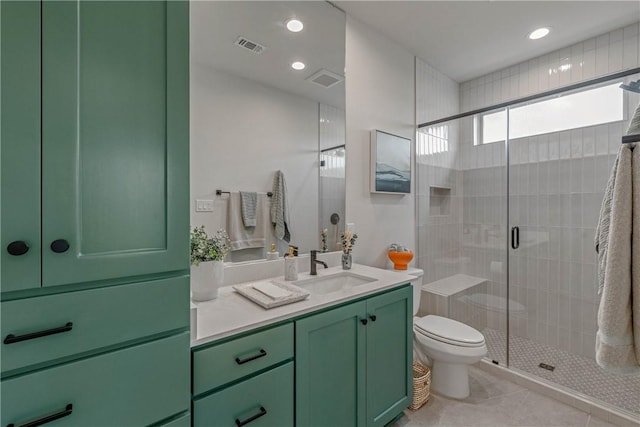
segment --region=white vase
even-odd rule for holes
[[[218,296],[218,288],[223,285],[224,279],[224,266],[223,261],[208,261],[206,262],[201,262],[198,266],[192,265],[191,268],[191,280],[190,278],[192,298],[195,301],[206,301],[214,299]]]

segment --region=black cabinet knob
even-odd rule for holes
[[[64,239],[58,239],[54,241],[53,241],[50,246],[51,250],[56,253],[61,253],[66,252],[69,248],[70,246],[68,242]]]
[[[370,315],[369,317],[373,323],[374,322],[375,322],[377,318],[376,315]]]
[[[28,252],[29,248],[29,246],[26,242],[22,241],[13,241],[15,242],[11,242],[7,247],[7,250],[9,254],[15,256],[19,256],[24,254]]]
[[[368,321],[365,317],[364,319],[360,319],[360,320],[363,325],[367,325]]]

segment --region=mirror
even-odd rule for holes
[[[263,259],[273,242],[281,257],[287,252],[289,244],[297,246],[299,255],[322,247],[321,231],[327,229],[327,251],[336,250],[344,224],[345,167],[344,70],[345,46],[345,14],[327,2],[248,2],[192,1],[190,11],[191,121],[190,128],[191,226],[204,224],[209,234],[225,228],[237,248],[225,260],[235,262]],[[267,196],[273,191],[274,177],[279,170],[285,178],[290,242],[276,238],[271,221],[271,206],[277,198]],[[256,226],[244,227],[238,191],[258,193],[257,199],[245,198],[245,207],[257,206],[255,215],[244,220],[255,220]],[[298,32],[290,32],[285,24],[292,18],[302,21],[304,28]],[[297,71],[290,65],[295,62],[304,62],[305,68]]]

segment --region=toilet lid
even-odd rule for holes
[[[484,345],[484,336],[477,330],[463,323],[445,317],[430,315],[415,320],[415,331],[435,340],[459,346],[472,347],[478,347]]]

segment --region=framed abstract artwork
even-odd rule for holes
[[[408,194],[411,192],[411,140],[406,138],[378,130],[371,131],[370,190],[373,193]]]

